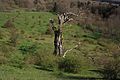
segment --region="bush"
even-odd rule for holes
[[[50,70],[54,71],[55,70],[60,71],[58,70],[62,71],[61,70],[65,72],[74,73],[78,73],[80,70],[80,63],[79,59],[75,57],[70,57],[72,56],[64,58],[60,57],[57,57],[51,54],[45,53],[46,54],[40,53],[42,54],[37,54],[37,59],[36,57],[37,61],[36,59],[36,65],[39,66],[40,69],[46,70]]]
[[[79,62],[78,58],[72,57],[67,57],[63,59],[59,62],[59,69],[64,71],[65,72],[74,73],[78,73],[80,70],[80,60]]]
[[[107,80],[118,80],[116,79],[120,78],[120,63],[115,61],[109,61],[108,63],[103,65],[103,69],[101,71],[103,77]]]
[[[24,42],[19,46],[19,50],[24,54],[31,53],[33,54],[37,52],[37,48],[36,44],[35,44],[32,42]]]
[[[101,64],[102,66],[99,70],[101,75],[101,76],[107,80],[119,80],[120,78],[120,56],[118,51],[118,53],[114,52],[115,53],[112,53],[111,57],[104,57],[106,58],[102,57],[103,58],[99,60],[103,63],[102,64],[100,62],[98,63],[100,67]],[[114,50],[115,50],[115,49],[114,48]],[[110,56],[110,53],[109,54]]]
[[[36,65],[40,67],[41,69],[48,70],[52,70],[57,69],[57,60],[55,56],[54,55],[45,53],[46,54],[40,53],[42,54],[38,54],[37,57],[37,61]]]
[[[101,33],[99,32],[94,32],[92,35],[94,39],[99,39],[101,37]]]

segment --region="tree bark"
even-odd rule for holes
[[[60,29],[56,30],[54,30],[54,54],[57,55],[62,55],[63,54],[63,50],[62,39],[62,32],[61,34]]]
[[[71,15],[75,16],[75,14],[73,13],[64,13],[60,15],[58,15],[58,27],[56,28],[54,24],[54,20],[52,18],[50,21],[50,25],[51,23],[50,27],[51,25],[53,32],[54,30],[54,55],[60,55],[58,56],[64,55],[63,48],[63,38],[62,40],[63,36],[62,31],[63,24],[64,24],[69,21],[74,20],[68,16],[73,16]]]

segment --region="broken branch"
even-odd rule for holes
[[[76,48],[82,43],[80,41],[77,45],[72,48],[68,50],[64,53],[63,58],[65,58],[66,54]]]

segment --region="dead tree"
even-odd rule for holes
[[[50,19],[50,27],[51,25],[53,32],[54,30],[54,54],[56,55],[60,55],[58,56],[64,55],[63,48],[63,37],[62,30],[63,24],[64,24],[74,19],[70,17],[74,16],[78,16],[76,14],[72,13],[62,13],[64,14],[59,14],[58,17],[58,27],[55,27],[55,24],[53,19]]]

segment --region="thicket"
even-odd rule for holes
[[[52,71],[56,70],[70,73],[79,73],[80,71],[81,65],[80,64],[80,60],[78,58],[71,56],[65,58],[59,57],[55,57],[55,56],[51,54],[48,54],[44,53],[46,54],[40,53],[42,54],[38,54],[36,60],[37,58],[36,62],[37,61],[35,65],[39,66],[41,69],[48,70],[52,70]]]
[[[58,66],[59,64],[58,68],[63,71],[65,72],[74,73],[79,73],[80,71],[81,66],[80,61],[78,58],[71,56],[67,56],[67,57],[62,59],[61,61],[60,59]]]
[[[108,54],[110,55],[104,56],[101,58],[99,59],[101,60],[96,63],[99,65],[97,73],[98,72],[104,79],[109,80],[119,80],[120,76],[120,56],[119,52],[120,50],[116,48],[112,48],[113,51],[110,53]]]

